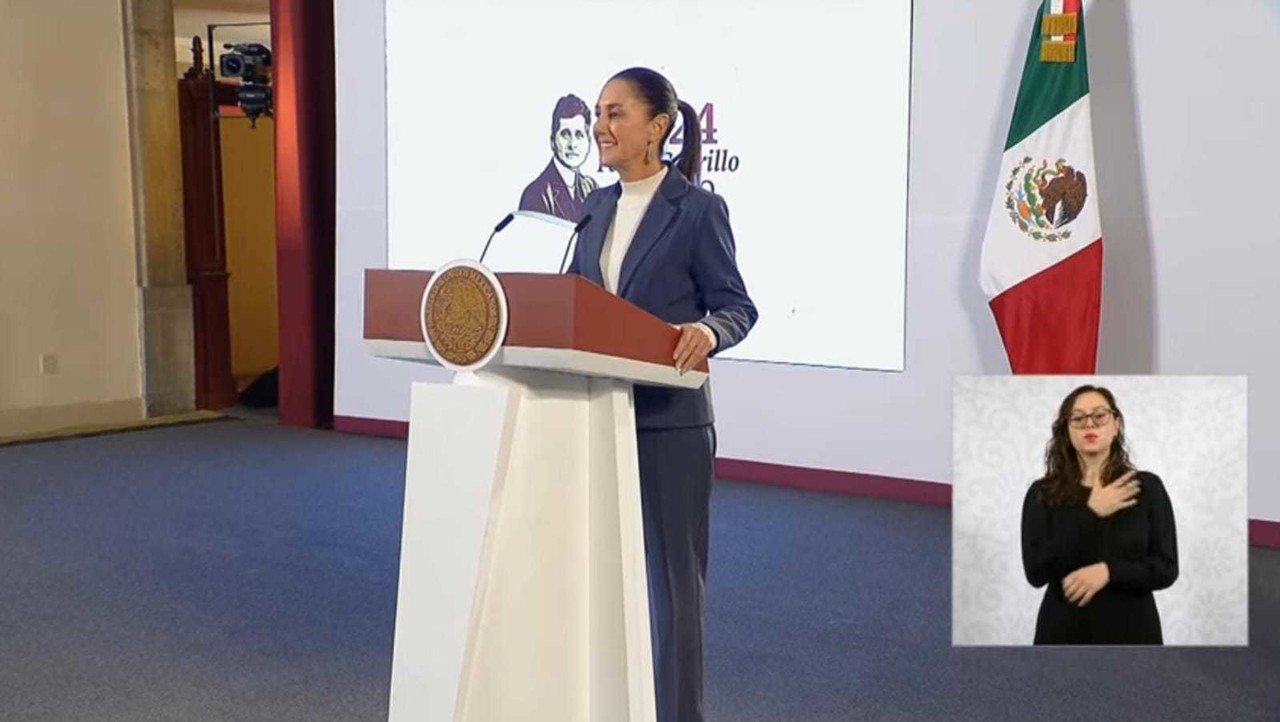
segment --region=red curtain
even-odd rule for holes
[[[276,215],[280,343],[279,416],[283,424],[311,427],[330,427],[333,417],[335,245],[335,117],[333,0],[271,0],[276,184]]]

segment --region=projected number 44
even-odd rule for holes
[[[702,178],[699,185],[711,192],[716,192],[714,177],[708,177],[713,174],[737,172],[740,165],[739,157],[722,148],[716,148],[718,129],[716,125],[714,103],[708,102],[703,105],[697,117],[702,131],[701,143],[703,147],[702,162]],[[668,142],[668,148],[664,153],[666,160],[670,161],[679,155],[679,150],[672,150],[683,145],[685,130],[682,123],[677,126]]]

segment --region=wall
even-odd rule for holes
[[[227,269],[230,275],[228,285],[233,375],[241,387],[278,364],[278,329],[275,226],[274,141],[273,124],[269,118],[259,118],[255,129],[242,117],[224,117],[220,122],[223,197]]]
[[[5,101],[0,107],[0,339],[0,435],[30,432],[75,423],[101,423],[141,418],[139,331],[123,30],[120,0],[48,0],[41,2],[6,2],[0,29],[0,67],[6,68]],[[57,370],[42,374],[40,359],[52,355]],[[75,54],[54,51],[73,46]]]
[[[1280,314],[1280,286],[1268,280],[1280,262],[1280,207],[1269,200],[1270,170],[1280,158],[1280,138],[1264,125],[1280,115],[1280,85],[1269,76],[1280,42],[1280,8],[1268,0],[1228,0],[1209,9],[1188,0],[1156,2],[1112,1],[1086,5],[1100,205],[1106,246],[1100,371],[1118,373],[1226,373],[1248,375],[1251,412],[1249,515],[1256,519],[1280,520],[1280,487],[1256,471],[1280,466],[1280,448],[1265,442],[1280,433]],[[1007,363],[977,280],[980,246],[1036,2],[997,0],[981,3],[916,0],[914,10],[908,243],[906,372],[890,373],[717,362],[713,368],[722,457],[944,482],[951,479],[951,381],[954,374],[1007,374]],[[386,265],[383,17],[355,0],[339,0],[336,4],[338,91],[338,267],[335,413],[339,416],[406,419],[410,379],[440,378],[440,372],[367,356],[361,345],[362,269]],[[822,127],[841,133],[841,118],[827,118]]]
[[[336,78],[337,174],[335,350],[335,416],[407,420],[409,406],[408,387],[413,380],[446,380],[451,376],[442,370],[412,363],[374,358],[365,352],[361,340],[363,320],[363,269],[387,267],[385,61],[384,5],[356,0],[335,0],[335,60]]]

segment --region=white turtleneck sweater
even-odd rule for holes
[[[618,291],[622,264],[640,222],[659,187],[669,171],[669,167],[665,165],[660,171],[651,176],[637,181],[621,183],[621,194],[618,200],[614,217],[607,231],[600,258],[601,273],[607,289],[616,295]],[[713,351],[718,345],[718,340],[713,330],[705,324],[697,323],[697,327],[710,339]]]
[[[621,194],[618,200],[614,217],[607,231],[600,259],[602,276],[609,291],[617,295],[620,280],[621,266],[640,222],[669,169],[664,165],[660,171],[649,177],[637,181],[621,183]]]

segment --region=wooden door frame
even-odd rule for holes
[[[281,423],[314,428],[332,427],[334,374],[336,158],[333,0],[270,0],[275,171],[277,270],[279,336],[279,416]],[[216,83],[212,99],[204,67],[179,81],[183,139],[188,278],[194,289],[197,407],[220,408],[235,403],[235,388],[231,368],[229,316],[221,185],[220,140],[210,104],[235,106],[234,86]]]
[[[187,282],[192,288],[195,406],[201,409],[220,409],[236,404],[237,392],[232,371],[228,285],[223,207],[220,130],[213,112],[213,104],[235,103],[235,87],[222,83],[213,84],[204,61],[200,38],[193,40],[193,65],[178,82],[178,103],[182,161],[185,260]]]

